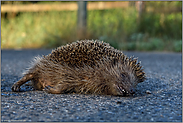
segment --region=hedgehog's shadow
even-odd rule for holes
[[[157,91],[163,88],[166,88],[167,85],[164,83],[164,81],[158,78],[145,78],[147,79],[143,82],[138,84],[136,88],[136,92],[134,96],[137,97],[141,96],[145,96],[149,94],[146,93],[147,90],[151,92],[151,94],[152,94]]]

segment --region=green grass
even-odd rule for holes
[[[133,8],[129,8],[127,9],[96,10],[88,11],[87,20],[87,35],[84,37],[87,39],[99,39],[109,43],[116,48],[124,50],[152,51],[154,50],[159,51],[173,51],[178,52],[182,51],[182,13],[170,14],[166,15],[158,14],[144,14],[141,22],[138,26],[137,21],[137,11]],[[71,42],[78,40],[77,37],[77,11],[64,11],[60,12],[52,11],[50,12],[28,13],[22,13],[18,16],[14,18],[9,19],[1,18],[1,49],[12,48],[51,48]]]
[[[76,12],[45,12],[41,13],[22,13],[19,17],[7,20],[2,18],[1,23],[1,27],[2,33],[1,38],[2,44],[2,48],[15,48],[13,47],[22,48],[38,48],[43,46],[47,47],[47,45],[50,47],[54,47],[56,42],[57,41],[62,42],[68,38],[68,40],[66,41],[74,40],[76,29]],[[46,44],[49,43],[51,44]]]

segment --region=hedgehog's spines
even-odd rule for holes
[[[70,44],[65,45],[53,50],[51,55],[48,55],[53,62],[54,60],[54,63],[59,63],[61,64],[65,62],[66,63],[70,66],[77,66],[81,67],[84,65],[81,63],[85,63],[87,65],[91,66],[91,67],[96,65],[97,61],[100,59],[110,59],[111,61],[111,63],[116,64],[117,62],[121,62],[125,65],[129,66],[135,73],[140,82],[141,81],[145,78],[145,76],[142,69],[141,62],[137,62],[138,58],[134,58],[134,56],[133,56],[129,58],[125,55],[124,56],[123,52],[116,49],[115,49],[108,44],[110,43],[106,43],[102,41],[96,40],[80,40],[82,41],[77,41]]]

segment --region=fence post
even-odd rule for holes
[[[142,14],[144,13],[145,9],[145,5],[144,1],[137,1],[137,6],[138,14],[138,18],[137,23],[140,23],[141,22]]]
[[[86,34],[87,30],[87,2],[85,1],[79,1],[78,4],[78,9],[77,24],[77,32],[79,40],[80,38],[84,38],[85,37],[87,33]]]

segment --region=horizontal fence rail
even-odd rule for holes
[[[1,5],[1,13],[10,12],[31,12],[48,11],[73,11],[78,9],[78,7],[77,2],[73,3],[69,2],[71,3],[58,3],[42,4],[26,4],[14,5],[4,4],[6,5]],[[101,10],[105,9],[120,8],[125,8],[129,6],[129,2],[125,1],[126,2],[88,2],[87,6],[87,10]]]

